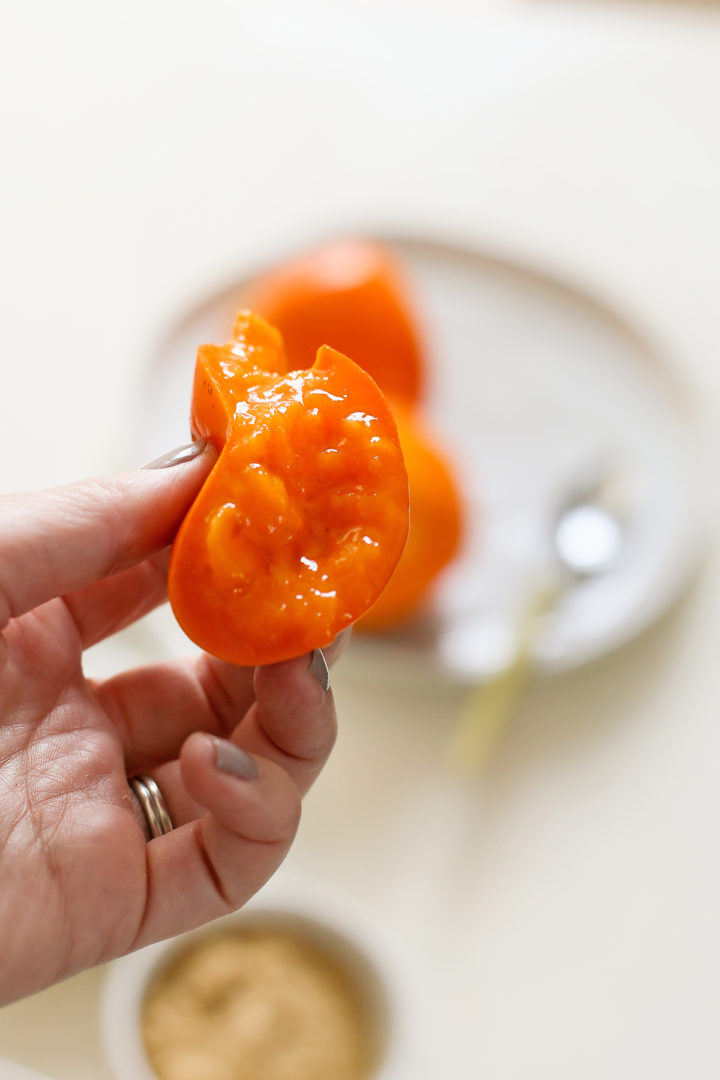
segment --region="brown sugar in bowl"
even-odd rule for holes
[[[149,1061],[159,1080],[368,1080],[373,1075],[379,1048],[373,1021],[349,972],[326,948],[296,928],[268,923],[208,934],[186,945],[160,970],[149,987],[142,1008],[142,1036]]]
[[[413,980],[403,977],[391,947],[369,927],[334,912],[326,918],[321,906],[299,902],[291,905],[260,901],[205,928],[147,948],[109,964],[102,1001],[102,1023],[106,1056],[117,1080],[300,1080],[393,1080],[405,1075],[415,1039],[410,1037],[408,998]]]

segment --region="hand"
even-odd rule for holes
[[[0,498],[0,896],[0,1002],[9,1002],[87,967],[203,923],[241,906],[276,870],[292,842],[299,820],[300,799],[320,770],[335,740],[333,697],[311,673],[309,655],[257,670],[233,667],[209,656],[136,669],[96,684],[84,677],[82,650],[125,626],[165,600],[168,544],[213,463],[213,452],[192,449],[171,462],[104,480],[92,480],[45,492]],[[136,772],[154,776],[169,807],[175,829],[149,842],[145,819],[127,782]],[[343,647],[340,638],[326,653],[331,661]]]

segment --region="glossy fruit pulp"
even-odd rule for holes
[[[211,440],[220,450],[220,458],[184,521],[174,544],[169,573],[169,596],[178,621],[192,640],[216,656],[241,664],[265,664],[326,645],[373,603],[387,582],[402,552],[408,529],[408,484],[393,417],[385,400],[371,378],[344,355],[324,347],[310,370],[288,371],[279,336],[259,318],[240,316],[231,344],[199,349],[191,419],[195,436]]]

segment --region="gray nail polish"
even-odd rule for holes
[[[215,738],[216,764],[219,770],[247,780],[255,779],[259,774],[258,766],[251,756],[227,740]]]
[[[330,687],[330,675],[328,666],[323,653],[321,649],[314,649],[311,655],[310,672],[326,693]]]
[[[177,448],[155,459],[143,467],[145,469],[163,469],[191,461],[201,455],[205,449],[207,444],[205,440],[200,440],[190,444]]]

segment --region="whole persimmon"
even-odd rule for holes
[[[397,400],[416,403],[421,395],[425,362],[423,346],[416,324],[411,296],[402,267],[392,251],[383,244],[364,239],[349,239],[334,241],[280,265],[248,284],[241,295],[243,305],[260,314],[280,331],[293,366],[305,368],[312,365],[318,348],[326,343],[350,357],[373,377],[383,392]]]
[[[410,495],[410,528],[404,551],[388,583],[378,599],[358,623],[358,630],[370,632],[386,631],[409,619],[419,611],[430,594],[435,579],[457,554],[462,540],[463,503],[451,464],[424,421],[415,412],[395,404],[394,413],[408,476]]]

